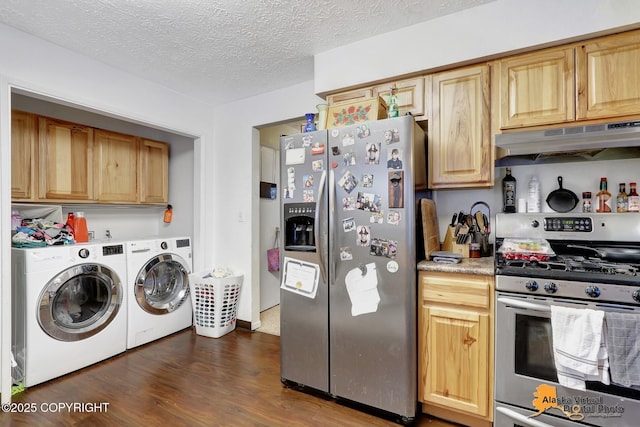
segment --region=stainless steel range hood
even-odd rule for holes
[[[497,149],[497,155],[496,166],[531,163],[566,162],[592,160],[605,160],[640,157],[640,121],[630,121],[617,123],[602,124],[500,134],[495,136],[495,145]]]

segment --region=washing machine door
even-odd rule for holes
[[[140,271],[135,281],[135,298],[140,307],[148,313],[159,315],[170,313],[176,310],[182,305],[189,295],[189,288],[187,264],[181,257],[173,254],[161,254],[149,260]]]
[[[76,341],[88,338],[98,333],[110,324],[120,310],[123,297],[121,280],[115,272],[106,266],[88,263],[71,267],[63,271],[51,279],[43,289],[39,297],[37,319],[40,326],[49,336],[62,341]]]

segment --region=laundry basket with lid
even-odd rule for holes
[[[218,338],[234,330],[236,325],[238,301],[243,280],[243,275],[220,275],[216,269],[189,274],[189,281],[195,325],[197,334],[214,338]]]

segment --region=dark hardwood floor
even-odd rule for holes
[[[279,336],[238,329],[218,339],[199,336],[190,328],[68,375],[31,388],[13,397],[14,409],[36,409],[31,413],[5,413],[0,416],[0,426],[165,426],[395,426],[393,422],[335,401],[284,387],[280,381],[279,352]],[[416,417],[415,426],[447,427],[454,425],[423,415]],[[60,403],[78,404],[69,409]]]

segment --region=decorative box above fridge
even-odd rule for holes
[[[336,128],[352,125],[362,124],[363,123],[387,118],[387,105],[385,101],[381,96],[373,97],[341,102],[329,106],[327,122],[327,129]]]

